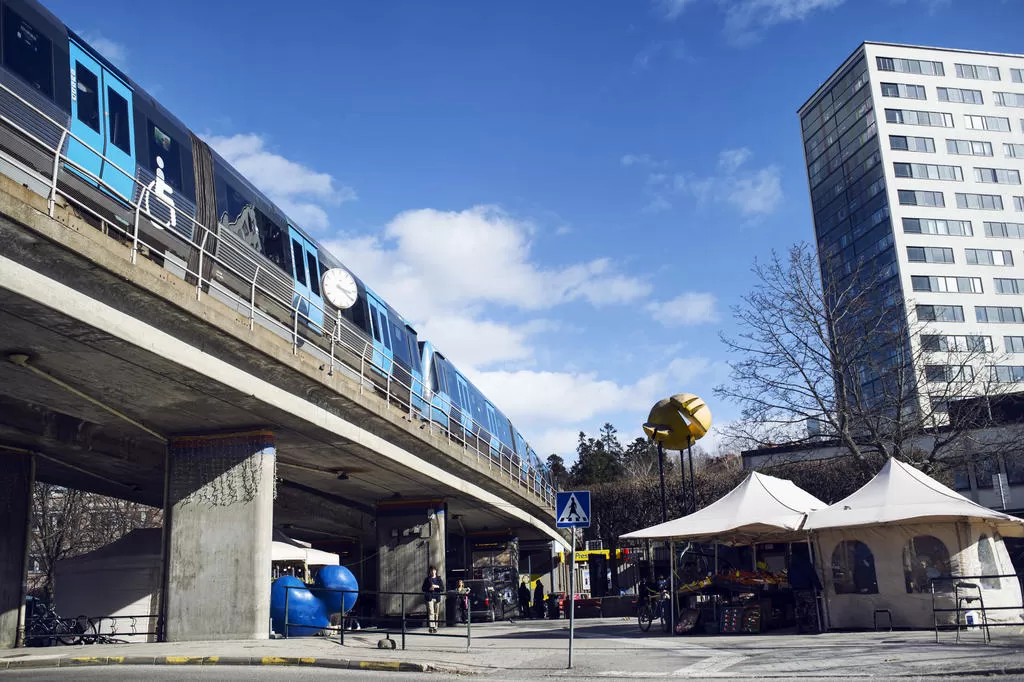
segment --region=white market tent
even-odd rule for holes
[[[622,535],[623,539],[688,540],[714,541],[723,544],[748,544],[752,542],[780,541],[795,534],[800,530],[809,511],[826,508],[826,504],[798,487],[790,481],[752,472],[734,489],[712,504],[690,515]]]
[[[896,627],[930,628],[933,624],[931,578],[949,576],[1009,575],[1014,572],[1001,536],[1024,537],[1024,520],[979,505],[906,464],[891,458],[877,475],[857,491],[831,506],[809,513],[803,529],[812,533],[823,579],[830,628],[872,628],[876,610],[888,610]],[[1015,578],[966,579],[980,587],[987,608],[1021,606],[1021,590]],[[989,622],[1022,622],[1024,615],[1019,608],[986,612]],[[949,608],[953,603],[950,579],[937,589],[936,607]],[[951,623],[953,615],[940,613],[939,623]]]

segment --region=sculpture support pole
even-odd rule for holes
[[[691,506],[690,513],[695,513],[697,510],[695,492],[694,465],[693,462],[692,453],[693,438],[689,438],[688,454],[690,473],[690,504]],[[682,452],[681,454],[681,461],[682,459]]]
[[[661,496],[662,518],[662,522],[668,522],[667,513],[666,490],[664,468],[664,452],[661,440],[657,441],[660,484]]]

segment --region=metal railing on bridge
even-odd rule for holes
[[[48,175],[11,152],[6,161],[47,187],[49,216],[54,217],[58,196],[82,212],[104,233],[131,244],[131,263],[136,264],[140,253],[147,252],[154,261],[169,261],[195,289],[197,301],[205,294],[214,296],[248,317],[251,330],[258,323],[291,341],[293,355],[301,350],[321,359],[331,375],[337,370],[358,383],[360,393],[372,389],[414,419],[424,421],[435,434],[475,455],[477,469],[490,473],[493,478],[532,493],[551,509],[554,505],[555,490],[543,476],[505,448],[493,448],[488,429],[456,406],[436,395],[422,382],[376,351],[370,338],[333,308],[293,292],[293,283],[267,258],[255,253],[229,230],[211,231],[178,206],[166,203],[135,176],[100,154],[58,121],[1,81],[0,91],[53,127],[45,136],[60,139],[54,146],[10,117],[10,100],[0,111],[0,122],[42,153],[53,157]],[[71,139],[103,159],[105,167],[115,170],[133,181],[138,199],[126,198],[104,180],[68,157],[64,150]],[[69,170],[110,194],[129,207],[132,216],[130,224],[117,214],[103,215],[68,189]],[[149,242],[142,229],[144,223],[196,259],[195,268],[164,244]],[[213,276],[212,264],[234,279],[245,282],[248,296],[244,297]],[[274,308],[288,312],[289,324],[262,308]],[[435,418],[435,413],[446,415],[445,419]],[[471,420],[469,429],[461,425]]]

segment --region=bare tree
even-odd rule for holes
[[[142,504],[68,488],[37,482],[33,492],[33,521],[30,545],[30,558],[38,564],[39,582],[33,586],[48,602],[53,599],[57,561],[86,553],[115,541],[136,528],[160,527],[162,523],[162,511]]]
[[[714,389],[717,396],[740,404],[743,419],[732,425],[728,436],[759,445],[806,442],[820,439],[811,425],[859,461],[873,466],[891,455],[914,462],[927,471],[948,463],[948,455],[962,452],[975,428],[991,423],[990,399],[1006,392],[989,366],[996,363],[991,341],[981,336],[949,336],[930,329],[928,318],[935,308],[923,306],[912,323],[892,270],[867,265],[859,269],[820,263],[812,246],[798,242],[784,256],[774,252],[767,262],[755,262],[756,286],[732,312],[742,331],[735,337],[723,335],[722,340],[734,355],[729,382]]]

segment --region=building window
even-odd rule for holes
[[[891,150],[897,150],[934,153],[935,149],[934,139],[925,137],[903,136],[893,136],[889,136]]]
[[[832,575],[834,587],[837,594],[877,594],[878,590],[874,559],[872,553],[866,544],[855,540],[844,540],[837,545],[832,555]]]
[[[1004,336],[1004,345],[1007,353],[1024,353],[1024,336]]]
[[[956,76],[960,78],[996,81],[1000,81],[1000,75],[998,67],[980,65],[962,64],[955,64]]]
[[[1008,250],[978,249],[965,249],[966,258],[967,264],[978,265],[1013,266],[1013,261],[1012,252]]]
[[[1024,279],[1008,278],[994,278],[995,292],[999,294],[1019,294],[1024,293]]]
[[[909,178],[939,180],[962,181],[963,177],[962,168],[958,166],[931,164],[909,163],[894,163],[894,173],[897,178]]]
[[[1020,196],[1013,196],[1014,203],[1014,207],[1015,211],[1020,212],[1024,212],[1024,197]]]
[[[908,84],[885,83],[881,83],[881,91],[883,97],[903,98],[921,100],[926,100],[926,94],[924,86]]]
[[[1002,306],[975,306],[976,316],[976,321],[980,323],[1024,323],[1024,313],[1020,307]]]
[[[911,125],[940,127],[953,128],[954,124],[952,113],[915,110],[889,109],[885,109],[886,122],[893,123]]]
[[[903,218],[902,221],[904,233],[929,234],[955,236],[973,236],[973,230],[971,221],[965,220]]]
[[[1012,82],[1019,83],[1024,83],[1024,69],[1009,68]]]
[[[943,193],[939,192],[908,190],[898,190],[898,197],[900,205],[924,206],[937,207],[945,207]]]
[[[946,546],[938,538],[928,535],[921,535],[913,538],[904,546],[903,557],[906,591],[910,593],[931,593],[933,581],[950,577],[951,573],[950,557]],[[936,583],[936,588],[941,586]]]
[[[997,460],[992,456],[975,458],[974,464],[977,488],[982,489],[991,489],[994,487],[992,477],[1000,472]]]
[[[982,183],[1013,184],[1017,185],[1021,184],[1020,172],[1016,170],[1012,169],[982,168],[975,168],[975,180]]]
[[[997,576],[1003,574],[997,562],[992,540],[985,534],[981,534],[978,539],[977,546],[978,560],[981,567],[981,574],[987,576]],[[980,579],[983,588],[996,590],[1001,589],[1001,579],[996,577],[987,577]]]
[[[913,291],[926,292],[949,293],[983,293],[981,278],[973,277],[918,276],[914,275],[911,279]]]
[[[1005,92],[993,92],[996,105],[1009,107],[1024,108],[1024,94]]]
[[[964,382],[973,381],[974,377],[974,368],[970,365],[925,365],[925,378],[927,383],[943,383]]]
[[[997,195],[991,195],[967,193],[956,193],[956,204],[958,208],[962,208],[992,210],[1003,210],[1003,205],[1001,196]]]
[[[1024,223],[1002,222],[984,222],[985,233],[987,237],[1004,237],[1020,239],[1024,238]]]
[[[909,262],[937,263],[954,263],[953,249],[948,247],[927,247],[907,246],[907,253]]]
[[[970,484],[968,468],[966,464],[961,463],[952,467],[953,481],[953,489],[957,491],[965,491],[971,488]]]
[[[983,104],[982,92],[978,90],[940,87],[937,90],[939,101],[973,104]]]
[[[920,338],[922,350],[926,352],[961,352],[984,353],[993,352],[993,344],[991,336],[973,335],[956,335],[922,334]]]
[[[876,57],[876,62],[878,70],[902,73],[909,73],[923,75],[931,75],[944,76],[944,70],[942,62],[923,60],[914,60],[897,58],[881,57]]]
[[[1010,126],[1009,119],[1004,117],[973,115],[965,115],[965,124],[968,129],[1005,132],[1010,132]]]
[[[1004,155],[1008,158],[1024,158],[1024,144],[1014,143],[1003,143]]]
[[[957,139],[946,139],[947,152],[951,154],[989,157],[993,156],[993,148],[991,142]]]
[[[916,312],[918,321],[923,322],[963,322],[964,318],[963,307],[951,305],[916,305]]]
[[[1016,383],[1024,381],[1024,366],[999,365],[990,366],[991,380],[996,383]],[[979,479],[979,488],[981,483]]]
[[[1024,455],[1017,453],[1004,455],[1004,463],[1006,470],[1008,483],[1012,485],[1016,485],[1024,483]]]

